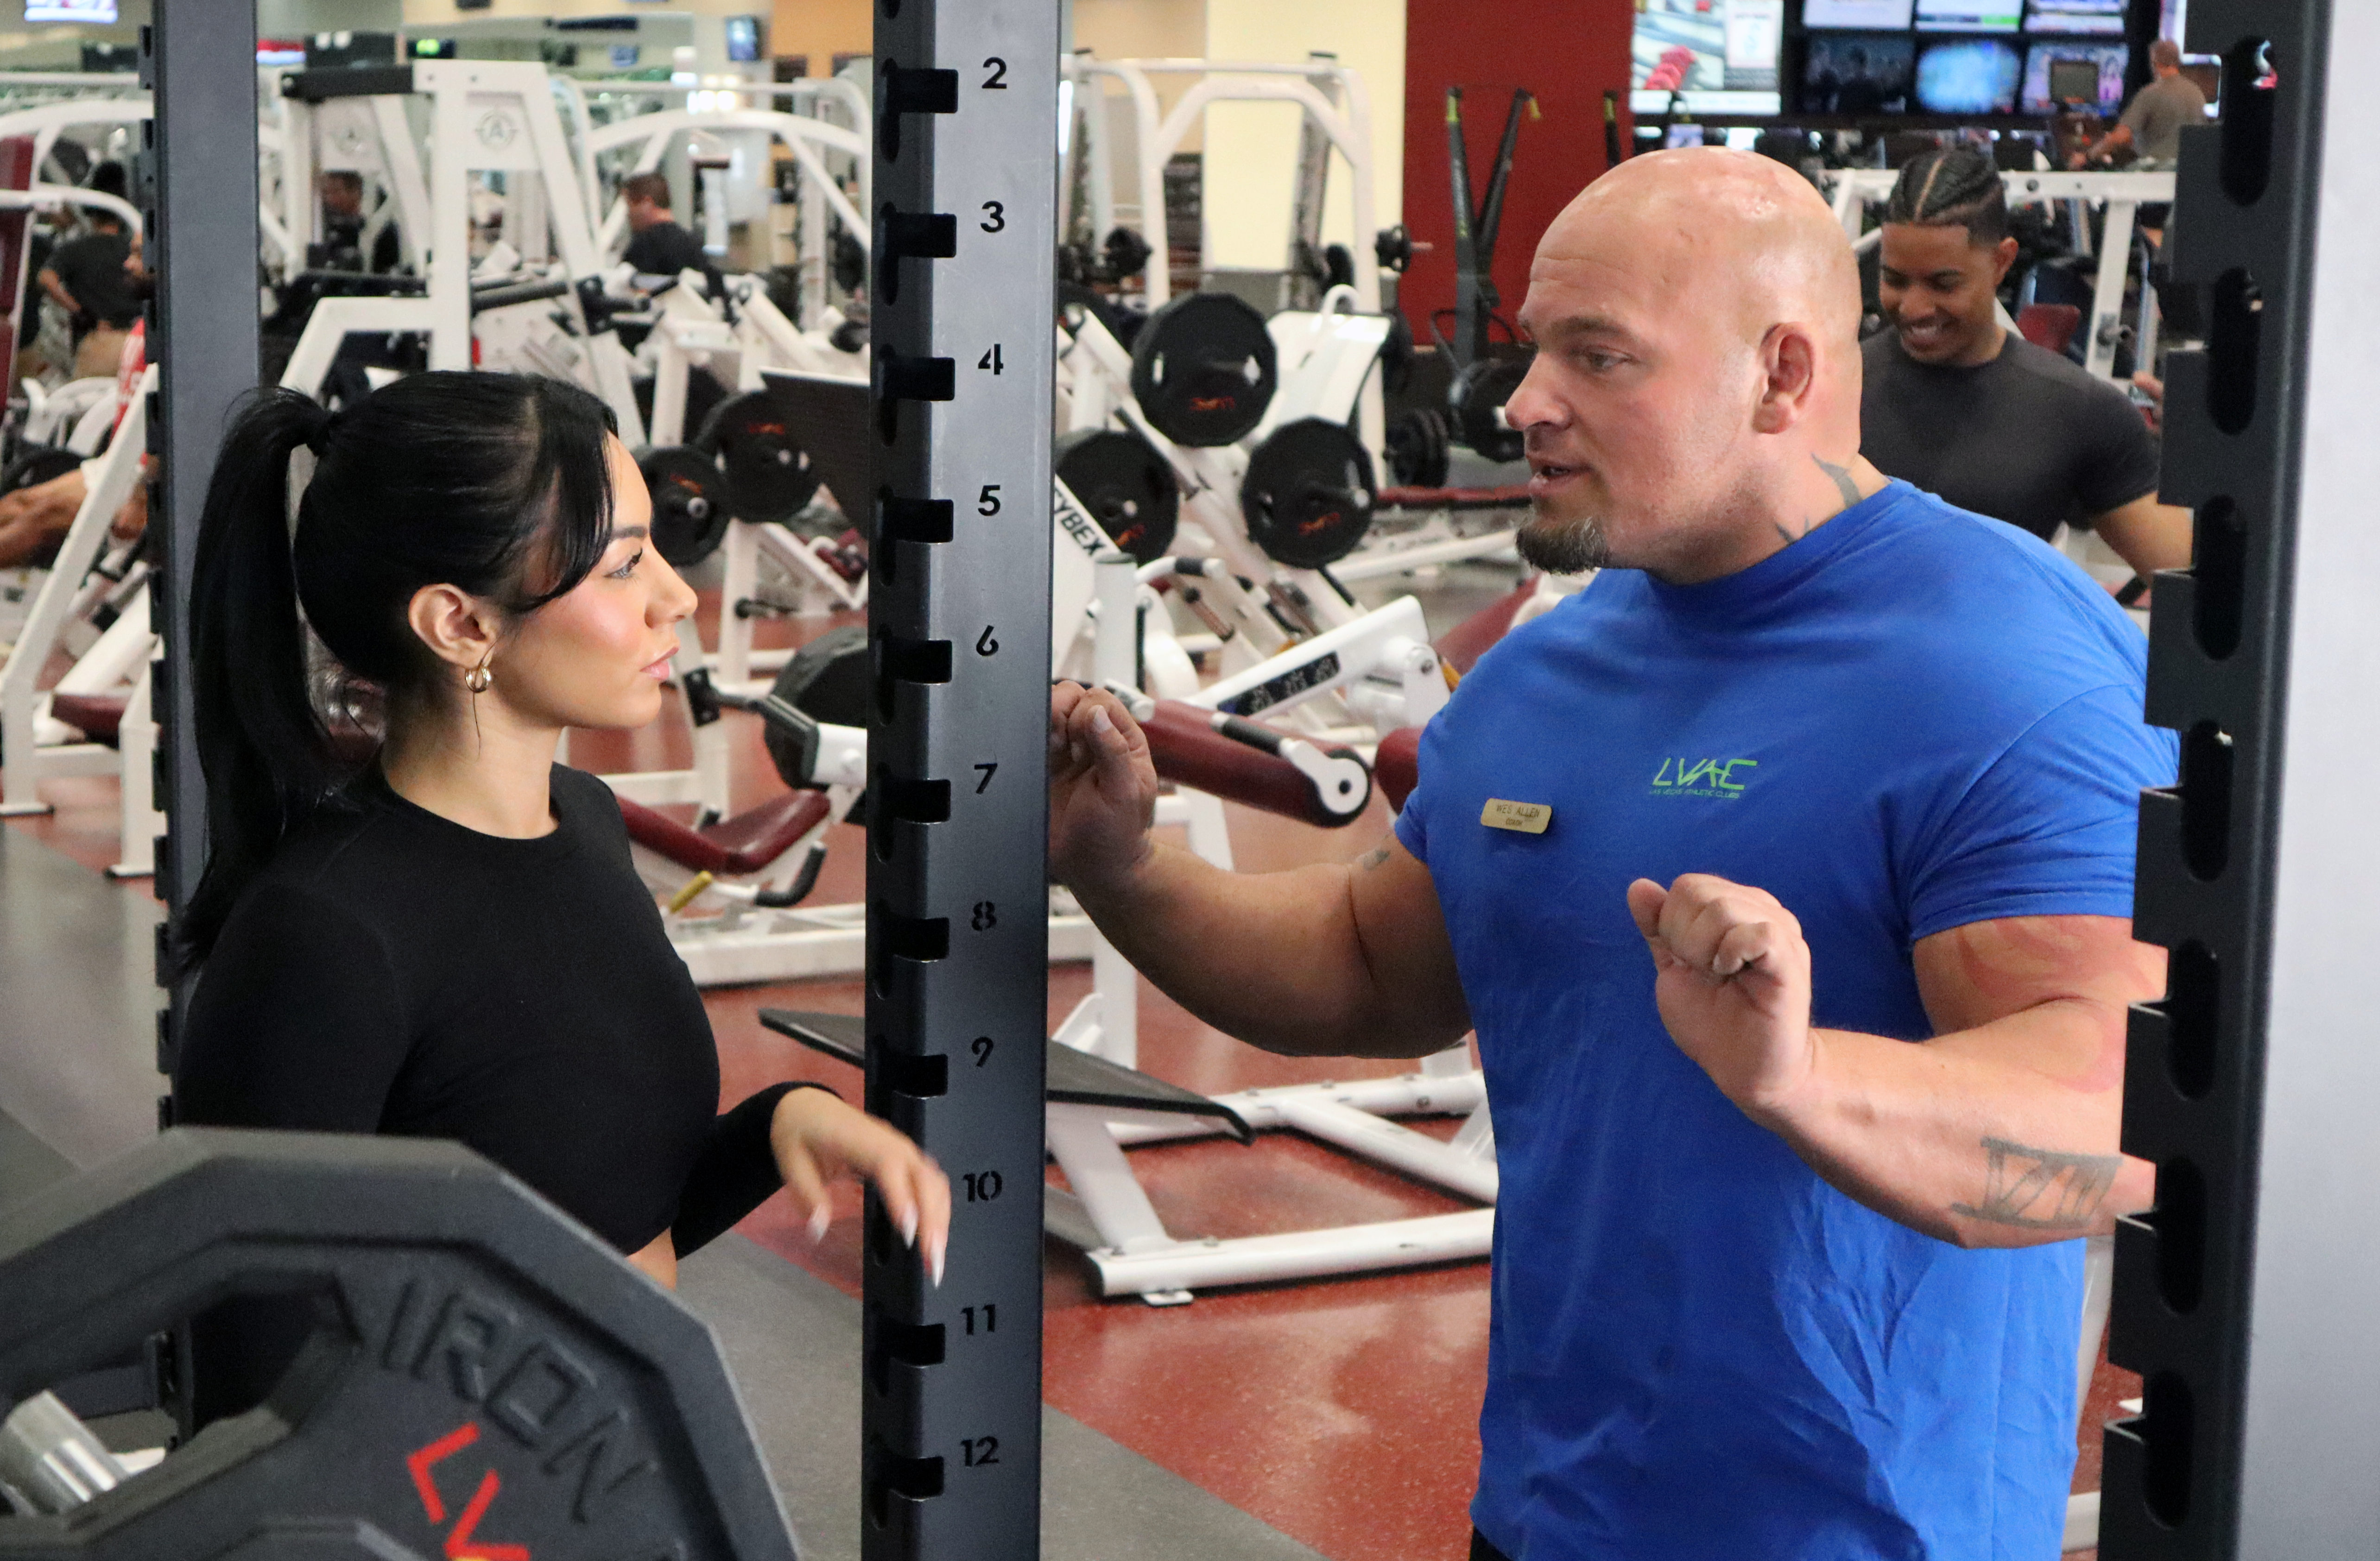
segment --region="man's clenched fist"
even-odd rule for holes
[[[1630,910],[1653,956],[1657,970],[1656,999],[1666,1028],[1682,1049],[1707,1072],[1726,1095],[1755,1120],[1770,1126],[1790,1110],[1814,1069],[1815,1045],[1810,1024],[1810,956],[1797,920],[1768,893],[1706,874],[1685,874],[1666,889],[1651,880],[1638,879],[1627,890]]]

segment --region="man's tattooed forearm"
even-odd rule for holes
[[[1800,530],[1795,530],[1780,521],[1771,521],[1783,542],[1788,545],[1794,543],[1807,535],[1813,525],[1806,519],[1802,522]]]
[[[1833,482],[1847,508],[1861,503],[1861,496],[1848,467],[1832,463],[1814,454],[1812,458]]]
[[[1995,1138],[1981,1140],[1988,1157],[1985,1190],[1977,1204],[1953,1203],[1952,1212],[1988,1223],[2032,1229],[2081,1231],[2092,1226],[2122,1163],[2122,1155],[2095,1155],[2038,1149]]]
[[[1382,866],[1390,860],[1392,851],[1384,844],[1362,857],[1356,864],[1359,870],[1368,872]]]

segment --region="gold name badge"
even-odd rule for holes
[[[1544,834],[1550,823],[1551,811],[1549,805],[1489,799],[1482,809],[1481,823],[1488,827],[1536,835]]]

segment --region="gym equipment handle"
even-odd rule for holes
[[[1371,774],[1353,750],[1341,748],[1322,749],[1255,724],[1175,701],[1160,701],[1137,718],[1149,742],[1154,766],[1161,778],[1265,811],[1325,828],[1342,827],[1361,814],[1371,794]]]

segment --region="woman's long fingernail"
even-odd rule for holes
[[[940,1287],[944,1274],[946,1252],[946,1239],[937,1239],[929,1248],[929,1272],[932,1284],[936,1288]]]
[[[832,1224],[832,1213],[829,1206],[822,1201],[813,1212],[808,1221],[809,1235],[814,1244],[822,1240]]]
[[[917,1210],[913,1207],[904,1213],[901,1227],[905,1246],[915,1247],[918,1218]]]

